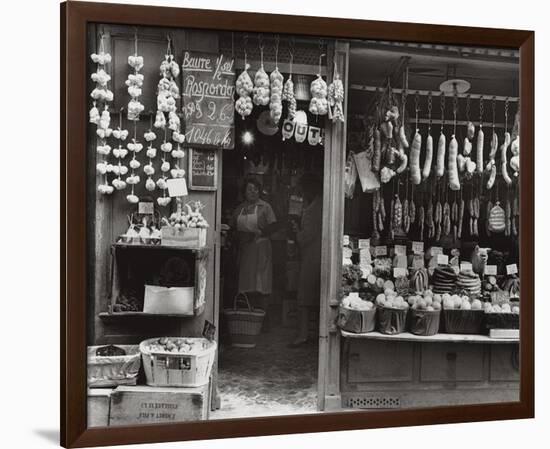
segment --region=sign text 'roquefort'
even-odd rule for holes
[[[185,122],[185,130],[186,144],[192,146],[200,145],[228,149],[234,148],[234,106],[235,80],[234,61],[222,54],[213,54],[201,52],[184,51],[182,61],[182,88],[183,110]]]

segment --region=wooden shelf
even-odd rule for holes
[[[115,312],[111,313],[107,312],[102,312],[98,315],[102,320],[118,319],[133,318],[138,317],[142,317],[173,318],[192,318],[196,316],[195,314],[191,315],[185,314],[156,314],[141,312],[128,311],[126,312]]]
[[[192,248],[164,245],[142,244],[138,244],[124,243],[118,242],[111,245],[113,248],[128,249],[164,250],[187,251],[200,253],[201,252],[206,252],[210,251],[210,246]]]
[[[519,342],[519,338],[492,338],[485,335],[463,334],[448,334],[442,333],[431,336],[420,336],[409,333],[404,333],[393,335],[388,335],[377,332],[361,333],[353,333],[342,330],[340,330],[342,336],[346,338],[365,339],[375,340],[394,341],[425,342],[431,343],[438,342],[463,343],[471,343],[492,344],[507,343],[507,344]]]

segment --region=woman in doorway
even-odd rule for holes
[[[272,292],[272,250],[270,238],[271,233],[276,229],[276,218],[270,204],[260,198],[261,184],[257,179],[250,177],[245,180],[243,188],[245,200],[236,208],[233,214],[233,224],[238,236],[239,254],[239,292],[247,293],[254,299],[257,305],[267,313],[264,319],[264,330],[268,327],[267,311],[269,302],[269,297]]]
[[[319,176],[312,174],[303,174],[301,184],[305,205],[302,215],[300,228],[294,223],[296,237],[300,250],[300,271],[297,297],[298,309],[298,328],[296,338],[289,346],[293,347],[300,346],[308,341],[308,328],[310,315],[319,310],[320,300],[320,278],[321,256],[322,222],[322,182]]]

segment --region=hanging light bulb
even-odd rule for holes
[[[242,141],[243,144],[247,145],[251,145],[254,141],[254,136],[252,132],[247,130],[248,131],[244,131],[241,137]]]

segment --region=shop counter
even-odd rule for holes
[[[342,336],[341,387],[342,408],[369,409],[423,407],[519,401],[519,338],[493,338],[481,335],[437,334],[433,336],[418,336],[408,333],[389,335],[374,332],[359,334],[340,331]]]

